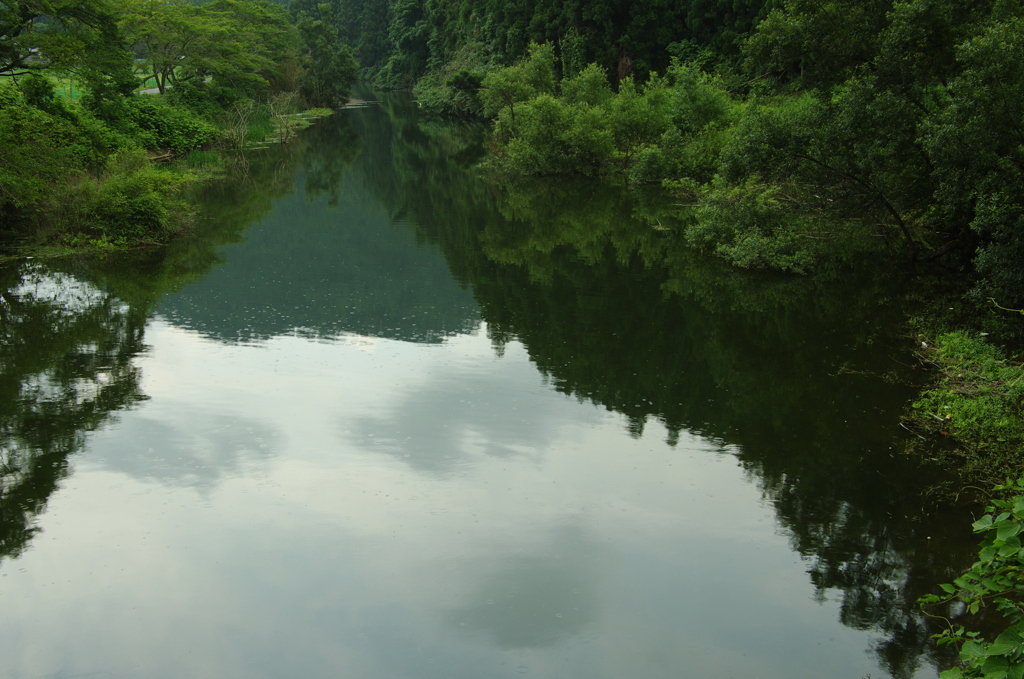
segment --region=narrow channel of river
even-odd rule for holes
[[[926,510],[926,475],[901,454],[900,410],[910,395],[898,333],[898,284],[850,272],[830,282],[757,276],[732,271],[677,248],[656,204],[605,187],[554,182],[494,188],[475,169],[483,151],[480,128],[421,120],[410,100],[397,96],[320,121],[293,144],[253,153],[247,166],[198,196],[203,215],[195,235],[164,250],[105,260],[30,261],[0,272],[2,327],[0,518],[0,677],[470,679],[529,676],[550,679],[649,678],[840,679],[934,677],[943,663],[913,602],[972,561],[967,516]]]

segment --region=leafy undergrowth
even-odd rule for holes
[[[986,340],[983,334],[955,331],[939,335],[929,347],[928,359],[939,369],[939,378],[933,387],[925,391],[913,405],[912,421],[916,429],[930,432],[934,438],[948,438],[956,445],[939,447],[935,454],[947,465],[957,469],[966,481],[990,484],[1024,474],[1024,366],[1007,359],[1003,351]]]
[[[1024,477],[1012,483],[996,486],[994,490],[1006,499],[993,499],[984,516],[973,524],[974,532],[985,535],[979,553],[979,560],[965,573],[951,583],[941,585],[942,595],[933,594],[922,597],[920,603],[927,614],[945,621],[946,629],[935,637],[939,645],[959,645],[960,665],[942,672],[940,679],[982,678],[987,679],[1024,679],[1024,552],[1021,537],[1024,532]],[[970,625],[992,609],[1002,615],[1002,623],[996,626],[996,630],[986,634],[953,622],[941,612],[970,614],[964,621]]]

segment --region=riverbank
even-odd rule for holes
[[[959,486],[946,488],[953,495],[973,486],[985,498],[992,487],[1024,476],[1024,349],[1024,311],[1003,307],[992,299],[983,301],[962,295],[951,295],[933,300],[910,319],[917,346],[914,354],[929,371],[931,379],[908,409],[904,426],[912,435],[908,445],[908,452],[935,461],[956,474]]]
[[[162,244],[190,230],[195,212],[184,197],[188,188],[221,174],[247,150],[275,143],[288,143],[299,130],[334,112],[328,108],[304,108],[296,94],[282,93],[259,100],[239,100],[226,107],[202,107],[195,102],[210,93],[192,84],[171,95],[128,96],[119,102],[119,116],[111,120],[79,101],[57,95],[53,80],[33,75],[0,85],[0,145],[9,151],[0,161],[0,211],[4,218],[0,233],[0,244],[7,256],[56,256],[91,250],[103,250]]]

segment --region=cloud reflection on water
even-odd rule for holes
[[[583,418],[595,423],[599,420],[598,412],[582,410],[568,397],[536,398],[537,390],[544,390],[536,373],[522,368],[516,361],[526,358],[521,346],[516,345],[508,350],[517,356],[473,366],[463,365],[415,385],[400,394],[397,402],[382,414],[376,413],[341,422],[342,436],[373,451],[394,456],[419,473],[446,475],[468,466],[480,457],[540,459],[545,449],[565,422]]]
[[[149,411],[125,419],[116,436],[97,435],[92,447],[103,452],[95,460],[103,468],[122,473],[140,480],[150,480],[172,486],[195,487],[206,494],[225,478],[243,474],[247,470],[268,460],[277,452],[280,436],[274,425],[265,420],[205,410],[183,403],[171,408],[164,402],[158,412]]]

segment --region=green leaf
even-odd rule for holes
[[[1007,557],[1019,551],[1021,547],[1021,542],[1019,536],[1013,536],[1006,540],[1005,544],[999,548],[999,556],[1003,557]]]
[[[973,640],[964,643],[960,653],[961,659],[967,662],[979,662],[987,657],[986,647],[981,643]]]
[[[986,660],[982,666],[982,670],[983,676],[987,679],[1005,679],[1010,668],[1010,664],[1008,659],[1001,656],[991,656]]]
[[[945,583],[940,585],[940,588],[944,591],[949,594],[955,594],[956,588],[951,584]]]
[[[1021,638],[1018,632],[1012,628],[1003,632],[988,648],[988,653],[995,655],[1006,655],[1021,645]]]
[[[997,539],[1005,541],[1011,537],[1019,535],[1024,528],[1024,525],[1015,522],[1007,521],[999,523],[997,530]]]

